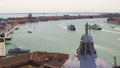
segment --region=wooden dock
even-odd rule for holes
[[[6,56],[5,43],[4,39],[2,39],[2,42],[0,39],[0,56],[3,57],[1,56]]]

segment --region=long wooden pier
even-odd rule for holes
[[[5,43],[5,39],[1,38],[0,41],[0,56],[6,56]]]

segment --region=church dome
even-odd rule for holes
[[[93,40],[92,36],[87,34],[84,34],[81,38],[81,40],[85,42],[89,42]]]
[[[71,58],[67,60],[64,64],[62,68],[112,68],[112,66],[106,62],[106,61],[101,58],[97,56],[96,51],[94,47],[93,39],[91,35],[89,34],[91,33],[88,33],[89,28],[88,25],[89,27],[88,22],[85,26],[85,33],[81,38],[81,40],[79,48],[77,50],[77,56],[74,56],[71,60]]]
[[[71,59],[68,59],[64,64],[62,67],[63,68],[112,68],[112,66],[106,62],[106,61],[99,57],[95,58],[94,57],[86,56],[86,59],[85,57],[81,57],[81,59],[77,59],[79,58],[76,56]]]
[[[2,20],[0,20],[0,25],[6,26],[6,22]]]

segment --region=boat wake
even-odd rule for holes
[[[120,41],[120,38],[116,39]]]
[[[113,29],[120,30],[120,28],[115,28]]]
[[[62,25],[57,25],[62,28],[67,29],[67,27]]]
[[[95,48],[99,49],[108,53],[112,53],[111,49],[97,44],[95,44]]]
[[[107,32],[113,33],[116,34],[120,34],[120,32],[113,31],[104,29],[102,29],[102,31]]]

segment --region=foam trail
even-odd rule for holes
[[[110,53],[112,53],[112,51],[110,51],[111,49],[97,44],[95,44],[95,48],[97,48],[103,51]]]
[[[117,39],[120,41],[120,38]]]
[[[102,31],[107,32],[113,33],[116,34],[120,34],[120,32],[113,31],[104,29],[102,29]]]
[[[95,44],[95,48],[97,48],[105,50],[105,47],[100,46],[102,45]]]
[[[115,28],[113,29],[120,30],[120,28]]]
[[[57,25],[62,28],[66,29],[68,28],[62,25]]]

